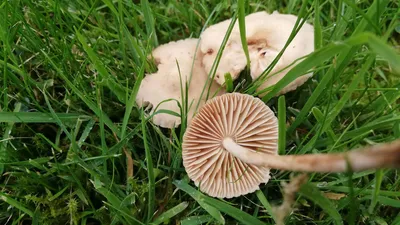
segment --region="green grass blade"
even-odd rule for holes
[[[380,95],[370,104],[364,109],[367,111],[375,111],[377,115],[378,114],[379,114],[387,108],[387,104],[383,104],[381,103],[386,101],[385,100],[390,104],[391,104],[397,100],[400,96],[400,92],[399,90],[394,90],[392,91],[388,91],[384,92]],[[398,89],[400,88],[400,84],[396,85],[396,87]]]
[[[120,137],[122,138],[125,136],[126,130],[129,120],[132,110],[135,104],[137,94],[142,80],[144,76],[144,71],[146,63],[146,61],[143,61],[142,65],[139,71],[139,75],[137,80],[136,81],[133,89],[127,102],[125,112],[123,119],[123,125],[122,123],[121,133]]]
[[[181,225],[199,225],[201,224],[210,222],[212,219],[212,217],[207,215],[204,215],[200,216],[193,216],[186,218],[182,220],[181,221]]]
[[[246,34],[245,14],[245,0],[238,0],[238,19],[240,34],[241,41],[242,45],[246,58],[247,64],[247,68],[250,68],[250,59],[248,49]]]
[[[111,192],[105,188],[104,187],[100,187],[96,185],[96,190],[101,194],[107,199],[107,202],[104,203],[106,203],[113,208],[118,211],[120,215],[117,214],[116,216],[125,218],[130,224],[135,224],[143,225],[143,223],[138,220],[132,216],[131,217],[131,212],[126,207],[122,205],[121,200]]]
[[[382,196],[378,196],[378,202],[383,205],[388,206],[394,207],[396,208],[400,208],[400,201],[397,199],[390,198]]]
[[[370,22],[371,21],[364,18],[380,18],[384,12],[384,10],[387,6],[389,4],[390,0],[375,0],[368,9],[368,10],[364,17],[357,26],[353,33],[353,35],[356,35],[360,33],[369,28],[368,26]]]
[[[173,184],[180,189],[188,194],[194,199],[195,199],[198,204],[206,211],[217,221],[222,224],[225,224],[225,220],[223,216],[221,215],[220,211],[215,208],[215,207],[208,204],[204,202],[203,198],[205,197],[202,193],[198,191],[183,181],[181,180],[179,181],[174,181]]]
[[[264,224],[263,222],[239,209],[229,205],[221,201],[209,197],[205,197],[204,200],[207,204],[212,205],[219,210],[227,214],[243,224],[250,225],[259,225]]]
[[[354,192],[353,174],[355,174],[351,171],[349,171],[346,173],[348,177],[349,196],[348,198],[350,203],[350,207],[348,215],[348,222],[350,225],[354,225],[356,221],[356,211],[358,199],[356,199],[355,190]],[[347,162],[347,166],[350,168],[349,162]]]
[[[114,15],[118,17],[119,13],[118,12],[111,1],[109,0],[102,0],[108,7],[112,11]]]
[[[374,194],[373,192],[371,203],[368,209],[369,213],[372,214],[373,214],[374,209],[378,201],[379,194],[381,187],[382,182],[384,173],[382,169],[380,169],[376,171],[375,176],[375,181]]]
[[[226,90],[226,92],[230,93],[234,90],[233,85],[233,80],[230,73],[226,73],[224,76],[225,80]]]
[[[119,39],[121,40],[125,40],[129,39],[128,34],[129,36],[129,32],[125,32],[126,25],[124,19],[124,15],[125,17],[124,11],[126,11],[124,8],[124,3],[123,5],[122,0],[118,0],[118,9],[119,13],[117,17],[118,19],[118,24],[119,28],[118,31]],[[125,41],[120,41],[119,45],[122,53],[122,59],[124,67],[123,69],[125,77],[130,75],[129,71],[129,63],[128,54],[126,46]],[[134,60],[137,59],[137,56],[134,52],[133,56]],[[136,68],[134,68],[134,71],[137,72]]]
[[[47,200],[52,201],[53,201],[59,197],[69,188],[71,187],[67,186],[60,191],[54,195],[52,196]]]
[[[314,136],[307,144],[304,148],[303,152],[308,152],[306,151],[311,150],[312,147],[320,136],[322,134],[327,131],[331,125],[331,124],[344,107],[346,103],[351,97],[354,91],[362,80],[370,67],[375,57],[371,56],[370,55],[366,61],[363,66],[360,70],[358,74],[356,74],[353,80],[348,87],[346,92],[342,95],[340,99],[336,104],[330,111],[325,121],[322,125],[322,127],[319,132],[319,135]]]
[[[391,117],[383,118],[378,119],[380,120],[375,120],[371,122],[366,124],[363,126],[353,130],[349,131],[348,131],[346,135],[342,137],[342,141],[345,141],[358,136],[365,133],[373,131],[377,131],[383,129],[387,127],[392,128],[394,123],[400,121],[400,116],[389,116]],[[319,140],[322,141],[326,141],[323,139]]]
[[[215,59],[213,63],[212,67],[208,75],[209,76],[211,82],[214,78],[220,61],[221,57],[229,39],[231,33],[234,27],[237,17],[237,13],[233,16],[232,17],[231,22],[228,27],[227,31],[221,44]],[[201,93],[200,97],[204,96],[204,92],[206,89],[206,99],[209,99],[210,91],[212,83],[210,82],[207,82]],[[200,102],[198,102],[196,106],[196,109],[198,109]],[[208,89],[207,87],[208,84]]]
[[[278,102],[278,128],[279,132],[278,145],[278,151],[279,155],[283,155],[285,154],[286,144],[286,107],[285,96],[283,95],[279,97]]]
[[[400,225],[400,212],[393,221],[393,225]]]
[[[372,29],[371,28],[375,29],[375,32],[379,33],[379,29],[380,30],[377,24],[372,20],[376,19],[371,17],[371,18],[364,13],[356,4],[349,0],[343,0],[344,2],[356,12],[360,15],[361,15],[363,19],[366,23],[368,27],[368,29]],[[379,12],[379,8],[377,8],[377,12]],[[379,5],[376,6],[379,7]]]
[[[43,92],[44,98],[47,106],[50,111],[51,115],[59,126],[61,127],[62,131],[66,134],[68,138],[71,142],[71,144],[70,148],[76,153],[78,149],[77,148],[77,144],[75,140],[75,136],[69,132],[67,128],[63,122],[60,119],[55,112],[49,101],[48,96],[45,92]]]
[[[240,222],[244,224],[251,225],[260,225],[265,224],[254,217],[246,213],[241,210],[227,204],[223,202],[210,197],[204,195],[200,193],[192,187],[190,186],[186,183],[182,181],[174,181],[175,186],[184,191],[187,193],[192,192],[198,192],[199,199],[198,200],[210,205],[234,218]]]
[[[350,188],[347,186],[330,186],[328,187],[320,187],[320,189],[333,191],[338,192],[348,193],[350,192]],[[359,196],[360,195],[368,195],[372,196],[374,191],[375,191],[374,189],[356,188],[354,188],[354,192],[357,192]],[[380,193],[381,196],[392,197],[400,197],[400,192],[396,191],[391,191],[381,190]]]
[[[21,203],[18,201],[12,198],[8,195],[2,192],[0,192],[0,199],[5,202],[11,206],[16,208],[27,214],[31,217],[33,217],[34,213],[29,209]]]
[[[146,29],[148,38],[150,39],[153,46],[158,46],[158,41],[155,28],[155,20],[150,6],[148,0],[141,0],[141,8],[143,12]]]
[[[67,83],[68,87],[72,89],[79,97],[96,115],[100,117],[100,115],[102,116],[105,122],[110,129],[115,133],[119,134],[118,129],[112,122],[106,114],[97,107],[95,103],[88,99],[83,92],[78,89],[65,75],[64,73],[47,54],[43,51],[42,52],[42,53],[47,59],[57,72],[60,77]]]
[[[150,222],[152,218],[154,210],[155,196],[155,182],[152,157],[150,150],[150,148],[148,144],[147,135],[146,121],[144,117],[144,113],[142,111],[141,116],[141,123],[142,133],[145,151],[145,155],[147,164],[147,172],[148,178],[149,184],[148,182],[149,187],[148,196],[148,207],[147,218],[147,222]]]
[[[320,21],[320,5],[319,0],[315,0],[314,3],[315,13],[314,24],[314,41],[315,49],[319,49],[323,46],[323,42],[322,29]]]
[[[335,25],[334,31],[330,35],[330,40],[334,41],[339,40],[341,40],[346,33],[346,30],[349,25],[350,25],[349,22],[352,18],[354,15],[354,13],[352,9],[351,8],[347,8],[346,10],[339,10],[344,8],[343,4],[344,5],[342,0],[340,0],[337,7],[340,9],[338,10],[337,11],[337,18],[335,22],[336,27]]]
[[[335,225],[342,225],[343,221],[339,213],[336,209],[336,208],[331,201],[330,201],[324,196],[322,194],[314,185],[307,183],[303,185],[302,185],[299,191],[300,194],[314,202],[316,204],[320,206],[333,220]]]
[[[261,190],[257,190],[256,193],[256,194],[258,198],[261,203],[265,208],[274,220],[276,223],[276,217],[271,205]]]
[[[2,175],[4,171],[4,165],[2,161],[5,161],[7,158],[7,153],[8,139],[11,137],[11,133],[14,126],[15,122],[8,122],[8,124],[5,129],[2,137],[0,149],[0,175]],[[14,113],[18,113],[20,111],[21,107],[21,103],[17,103],[15,106]]]
[[[151,224],[155,224],[156,225],[168,222],[169,220],[175,216],[180,213],[188,207],[188,202],[183,202],[165,212],[153,221]]]
[[[319,97],[322,93],[326,86],[333,77],[335,73],[341,73],[349,62],[351,58],[356,52],[357,48],[353,47],[340,54],[336,61],[339,67],[335,68],[331,67],[325,74],[317,87],[298,115],[295,120],[292,124],[288,129],[288,133],[292,133],[297,126],[304,120],[306,116],[310,111]],[[378,12],[377,9],[378,8],[384,9],[389,2],[388,0],[383,0],[381,1],[374,1],[372,5],[370,6],[366,15],[371,18],[375,16],[380,17],[382,12]],[[362,32],[367,28],[368,22],[364,19],[360,21],[352,35],[352,37],[358,36]]]
[[[105,123],[104,118],[104,114],[101,114],[99,117],[100,136],[100,140],[102,155],[106,155],[108,151],[108,147],[106,141]],[[102,93],[101,93],[103,88],[99,85],[99,81],[100,80],[96,79],[96,91],[95,89],[97,103],[99,110],[103,111],[102,97]],[[107,160],[105,159],[103,159],[102,167],[104,175],[105,174],[107,174],[107,165],[108,167]]]
[[[95,53],[92,48],[90,48],[86,41],[84,36],[77,30],[76,29],[76,34],[79,41],[93,63],[96,69],[99,73],[101,77],[106,85],[118,98],[120,102],[125,103],[126,100],[125,97],[126,96],[124,88],[119,84],[116,82],[114,78],[110,75],[105,67]]]
[[[298,77],[306,73],[315,66],[321,64],[332,57],[341,52],[349,48],[347,44],[341,43],[331,43],[331,44],[313,53],[301,62],[292,68],[280,81],[275,84],[273,89],[265,95],[262,99],[265,102],[269,101],[273,97],[283,88]],[[321,84],[316,87],[318,88],[323,84],[321,80]]]
[[[0,112],[0,123],[2,122],[11,123],[9,122],[16,123],[56,123],[56,122],[49,113],[31,112]],[[91,117],[89,116],[73,113],[57,113],[57,115],[61,121],[74,123],[78,120],[86,121],[91,119]]]
[[[82,145],[85,141],[89,135],[94,126],[96,122],[95,120],[91,119],[87,124],[81,135],[80,139],[78,141],[78,143],[77,143],[80,148]]]
[[[382,40],[377,37],[371,35],[369,38],[368,42],[370,47],[372,48],[374,52],[381,56],[389,62],[393,69],[396,73],[400,74],[400,57],[399,53],[395,51],[392,47],[387,44]]]
[[[312,112],[317,121],[321,124],[326,120],[326,115],[320,111],[317,107],[313,107],[312,110]],[[330,139],[334,142],[336,142],[337,138],[331,126],[328,126],[327,129],[327,133]]]

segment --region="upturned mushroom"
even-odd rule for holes
[[[136,100],[139,107],[149,106],[151,109],[150,114],[155,114],[152,118],[153,123],[165,128],[172,128],[181,125],[181,118],[177,116],[165,113],[155,113],[160,110],[168,110],[180,114],[181,110],[178,104],[183,105],[182,96],[185,96],[186,85],[188,82],[188,110],[187,119],[189,123],[196,110],[197,105],[202,106],[205,102],[207,87],[202,97],[201,95],[204,86],[211,83],[210,93],[223,93],[218,91],[220,87],[209,79],[201,64],[201,53],[195,49],[199,39],[186,39],[175,42],[171,42],[160,46],[151,53],[156,62],[158,69],[156,73],[146,75],[142,82],[137,95]]]
[[[189,176],[202,191],[213,197],[229,198],[250,193],[258,189],[259,183],[266,183],[269,178],[269,168],[292,171],[317,172],[345,172],[349,170],[356,171],[383,168],[400,168],[400,140],[389,144],[372,146],[362,150],[357,150],[341,153],[294,155],[281,156],[277,154],[277,143],[278,139],[277,120],[272,111],[259,99],[249,95],[236,93],[231,93],[214,98],[207,102],[193,119],[191,124],[186,130],[182,146],[183,163]]]
[[[182,146],[182,151],[183,163],[189,176],[201,190],[214,197],[227,198],[235,197],[256,191],[261,183],[267,183],[270,177],[268,167],[252,165],[244,162],[225,149],[222,143],[226,137],[233,137],[237,143],[251,149],[257,149],[265,154],[276,155],[278,133],[277,120],[273,112],[261,102],[248,95],[242,95],[236,94],[227,94],[211,99],[201,108],[199,112],[194,118],[185,133]]]

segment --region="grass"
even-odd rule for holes
[[[240,1],[172,1],[133,1],[111,0],[38,1],[21,0],[0,2],[0,86],[0,173],[0,224],[209,224],[275,224],[272,206],[282,203],[281,182],[289,180],[291,173],[272,171],[272,180],[255,193],[229,200],[211,198],[198,191],[188,178],[181,161],[181,141],[185,126],[171,130],[160,129],[144,118],[143,111],[136,107],[134,100],[144,74],[154,72],[154,63],[146,57],[158,44],[190,37],[198,37],[206,23],[211,24],[236,16],[241,22],[244,14],[262,10],[301,15],[314,25],[316,51],[292,69],[263,99],[279,116],[279,152],[286,154],[300,154],[316,152],[340,152],[364,145],[390,141],[400,138],[400,67],[399,44],[400,30],[398,2],[385,0],[335,1],[330,0]],[[381,170],[349,174],[311,174],[308,183],[300,189],[295,210],[286,220],[286,224],[400,224],[400,178],[397,170]],[[314,77],[295,91],[278,98],[273,96],[286,84],[312,69]],[[233,82],[244,86],[228,88],[253,94],[263,78],[252,82]],[[246,70],[241,77],[249,77]]]

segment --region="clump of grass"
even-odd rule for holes
[[[282,202],[281,181],[289,181],[289,173],[273,171],[271,181],[255,193],[226,201],[210,198],[195,189],[188,179],[181,162],[180,138],[185,129],[163,130],[143,118],[143,112],[135,106],[134,101],[139,85],[145,74],[154,71],[154,64],[146,58],[151,50],[159,44],[189,37],[198,37],[206,21],[212,24],[239,14],[239,20],[245,14],[263,10],[300,15],[315,25],[316,51],[297,66],[262,99],[279,115],[280,137],[279,148],[281,153],[298,154],[317,152],[340,152],[363,145],[385,142],[400,138],[400,90],[398,40],[399,35],[399,4],[395,1],[334,1],[328,0],[306,1],[209,1],[108,1],[36,1],[22,0],[0,2],[0,86],[0,175],[0,224],[177,224],[227,223],[262,224],[274,222],[271,205],[278,205]],[[388,224],[399,224],[400,182],[397,171],[384,170],[345,174],[311,174],[306,186],[300,189],[295,209],[286,220],[287,224],[317,223],[322,224],[357,224],[361,223]],[[314,70],[314,77],[299,89],[280,98],[273,97],[283,86],[309,70]],[[247,82],[237,90],[254,94],[258,81]],[[327,198],[341,193],[342,198]]]

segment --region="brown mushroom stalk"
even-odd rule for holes
[[[391,168],[400,168],[400,141],[396,141],[388,144],[383,144],[372,146],[366,148],[358,149],[343,153],[314,154],[296,155],[286,155],[284,156],[261,153],[241,146],[235,142],[232,138],[228,137],[223,140],[223,147],[236,157],[243,161],[243,162],[257,166],[262,166],[276,169],[292,171],[315,172],[345,172],[349,170],[356,172],[370,169]]]

